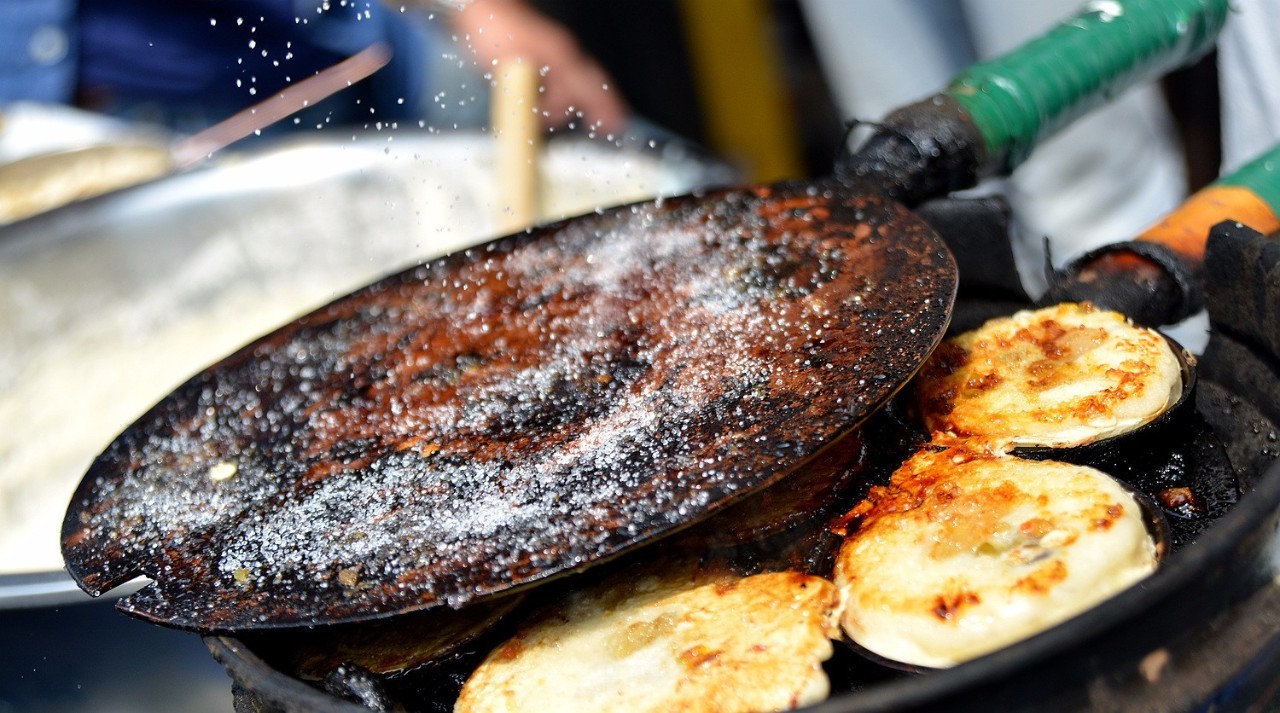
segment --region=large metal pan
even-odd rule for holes
[[[1226,2],[1131,2],[1100,4],[1012,55],[965,72],[946,92],[889,116],[882,130],[830,182],[754,187],[625,207],[516,235],[391,276],[284,327],[199,374],[126,430],[91,467],[68,510],[62,537],[68,569],[85,590],[99,594],[143,572],[156,582],[121,602],[125,611],[163,624],[206,631],[234,631],[369,619],[446,605],[458,607],[606,559],[689,525],[776,481],[855,428],[908,380],[945,331],[956,281],[954,263],[935,234],[900,203],[957,188],[1019,164],[1036,140],[1139,77],[1158,73],[1207,50],[1226,15]]]
[[[840,650],[824,667],[831,678],[832,696],[813,710],[846,713],[925,711],[1135,711],[1274,710],[1280,699],[1275,683],[1280,672],[1280,569],[1276,534],[1280,525],[1280,474],[1275,447],[1280,417],[1280,299],[1280,244],[1230,221],[1215,228],[1208,256],[1206,299],[1214,333],[1202,358],[1196,417],[1211,422],[1213,435],[1200,444],[1210,450],[1186,463],[1187,473],[1213,478],[1225,451],[1238,478],[1237,501],[1147,580],[1064,624],[962,666],[921,675],[881,669]],[[326,686],[327,694],[305,680],[278,655],[291,637],[271,632],[245,637],[209,636],[205,643],[236,681],[239,704],[254,710],[351,712],[402,702],[409,710],[448,710],[448,688],[413,687],[414,679],[350,679],[365,684],[363,705],[342,696],[358,689]],[[964,273],[957,310],[986,309],[982,302],[1008,303],[999,282],[970,281]],[[1187,458],[1183,431],[1175,430],[1154,450],[1127,454],[1133,459],[1160,463],[1154,470],[1169,470],[1170,449]],[[973,246],[997,250],[1009,239],[992,220],[985,238],[969,235]]]

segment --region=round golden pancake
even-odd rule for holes
[[[627,570],[593,588],[576,592],[539,615],[488,656],[463,687],[454,711],[765,711],[790,709],[824,700],[830,684],[820,663],[832,655],[832,639],[839,636],[837,591],[828,580],[796,572],[765,573],[743,578],[731,575],[704,577],[679,566],[664,572]]]
[[[1154,571],[1158,553],[1140,507],[1131,494],[1106,474],[1091,468],[1049,461],[1033,461],[958,447],[936,452],[919,452],[894,473],[888,485],[875,487],[849,516],[859,526],[842,544],[833,577],[845,601],[841,624],[848,637],[867,650],[893,661],[931,668],[949,667],[1028,637],[1105,600]]]
[[[1087,304],[1066,303],[990,321],[978,329],[944,342],[927,361],[915,381],[916,397],[925,424],[936,443],[949,445],[975,438],[1016,446],[1066,447],[1087,444],[1130,431],[1155,419],[1177,402],[1182,390],[1181,366],[1167,340],[1155,331],[1133,325],[1120,313],[1096,309]]]

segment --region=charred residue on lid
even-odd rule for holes
[[[728,190],[703,199],[670,199],[566,221],[459,253],[395,274],[279,329],[195,377],[134,424],[91,466],[64,523],[64,553],[74,577],[101,591],[143,572],[156,582],[123,601],[125,611],[167,625],[212,632],[370,619],[446,605],[455,607],[609,558],[693,523],[774,482],[860,423],[904,383],[944,332],[956,284],[955,263],[930,229],[899,206],[877,197],[783,186],[764,191]],[[208,476],[215,466],[236,476],[218,481]]]

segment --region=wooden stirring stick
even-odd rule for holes
[[[539,220],[539,125],[537,111],[538,76],[534,67],[522,59],[499,62],[495,71],[491,104],[491,130],[495,139],[494,160],[497,187],[495,224],[499,234],[517,232],[533,225]]]

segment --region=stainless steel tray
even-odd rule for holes
[[[225,157],[201,168],[54,210],[0,229],[0,607],[41,605],[79,595],[58,568],[58,536],[66,504],[87,463],[129,422],[192,373],[276,325],[393,270],[491,238],[501,206],[493,191],[491,140],[484,134],[393,133],[302,139]],[[733,178],[729,171],[672,145],[657,147],[641,141],[625,147],[568,136],[549,143],[541,153],[545,220],[579,214],[599,207],[677,193]]]

